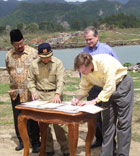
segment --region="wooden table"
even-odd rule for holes
[[[77,145],[78,141],[79,125],[86,122],[88,123],[88,130],[86,139],[85,150],[85,155],[87,156],[91,156],[90,149],[91,143],[95,134],[96,130],[96,119],[95,115],[87,113],[81,112],[80,112],[73,114],[62,112],[55,111],[46,109],[41,109],[31,108],[25,107],[21,105],[17,105],[16,108],[21,110],[21,113],[18,118],[18,126],[21,138],[22,138],[24,146],[24,155],[22,156],[28,156],[29,154],[29,145],[30,145],[29,141],[29,137],[27,131],[27,120],[30,119],[34,120],[38,122],[39,122],[40,127],[41,139],[41,146],[39,156],[46,156],[46,136],[47,128],[49,124],[66,124],[68,127],[68,136],[69,144],[70,156],[76,156]]]

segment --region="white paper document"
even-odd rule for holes
[[[75,106],[71,105],[67,104],[69,105],[65,104],[64,105],[55,109],[56,111],[60,111],[70,113],[76,113],[80,112],[79,107],[80,106]]]
[[[46,104],[48,102],[46,101],[35,100],[33,101],[22,103],[23,105],[32,106],[38,106],[44,104]]]
[[[95,114],[104,110],[104,109],[98,106],[92,105],[83,105],[85,106],[81,106],[79,109],[80,111],[89,113],[94,114]]]
[[[33,101],[22,103],[23,106],[28,107],[34,108],[45,109],[45,108],[52,109],[56,108],[65,104],[53,103],[51,103],[47,101],[44,101],[36,100],[34,101]]]
[[[71,105],[71,102],[63,102],[64,105],[56,108],[55,110],[60,111],[67,112],[68,113],[72,113],[85,112],[93,114],[95,114],[99,112],[104,110],[105,109],[98,106],[92,105],[77,106],[75,106]]]
[[[39,106],[40,109],[46,109],[44,108],[52,109],[57,108],[64,105],[65,104],[55,103],[49,103]]]
[[[51,103],[48,101],[42,101],[36,100],[34,101],[33,101],[22,103],[23,106],[28,107],[42,109],[52,109],[58,111],[69,113],[87,112],[88,113],[95,114],[99,112],[104,110],[105,109],[98,106],[92,105],[76,106],[72,105],[71,102],[67,101],[66,101],[62,103]]]

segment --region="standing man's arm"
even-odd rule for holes
[[[38,98],[37,89],[36,91],[36,86],[35,81],[36,83],[35,78],[35,76],[33,68],[33,66],[31,65],[28,71],[27,81],[27,83],[28,81],[27,86],[32,95],[32,100],[37,100]]]
[[[87,101],[79,101],[81,100],[85,97],[89,96],[88,95],[89,90],[95,85],[91,84],[90,85],[90,81],[89,83],[86,78],[84,77],[86,76],[82,76],[81,79],[80,85],[80,89],[78,93],[78,96],[77,97],[72,99],[71,103],[73,104],[71,105],[82,105],[80,106],[85,105],[85,102]]]
[[[64,68],[62,63],[59,59],[57,66],[56,73],[56,92],[54,96],[51,100],[52,102],[57,103],[61,103],[61,95],[63,94],[64,84]]]
[[[116,59],[119,60],[118,57],[114,51],[113,48],[107,45],[108,46],[109,54]]]
[[[10,74],[10,70],[8,65],[9,63],[8,58],[8,54],[7,54],[5,59],[5,63],[8,74]]]

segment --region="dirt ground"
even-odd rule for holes
[[[1,128],[0,131],[0,156],[23,156],[23,150],[17,152],[16,150],[15,152],[15,148],[17,144],[17,140],[15,134],[14,129],[12,126],[11,128],[5,129]],[[86,124],[84,124],[80,126],[79,136],[78,143],[77,152],[77,156],[84,156],[85,154],[85,138],[87,133],[87,128]],[[140,154],[140,143],[132,141],[131,143],[130,156],[139,156]],[[53,131],[54,142],[55,152],[55,156],[62,156],[62,153],[61,153],[59,144],[57,142]],[[94,149],[91,150],[91,155],[94,156],[100,156],[100,154],[101,148],[95,148],[97,149],[92,150]],[[37,156],[40,154],[33,154],[30,148],[30,152],[29,156]]]

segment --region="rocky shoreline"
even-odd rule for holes
[[[62,48],[60,49],[64,48],[62,49],[69,48],[78,48],[85,47],[86,45],[86,43],[83,37],[84,35],[82,31],[76,31],[78,32],[66,33],[60,33],[59,35],[46,40],[46,42],[50,43],[53,48],[53,49],[57,49]],[[113,39],[113,42],[112,39],[106,38],[106,41],[103,42],[111,46],[112,47],[116,46],[133,45],[140,45],[140,39],[132,39],[126,40],[122,39],[116,40]],[[108,31],[110,32],[114,32],[115,34],[119,34],[128,35],[125,33],[121,33],[114,31]],[[101,33],[100,32],[104,32],[104,30],[99,30],[99,35]],[[133,35],[139,36],[139,34],[130,34]],[[100,36],[99,36],[99,40],[100,40]],[[36,42],[35,44],[37,44]],[[102,43],[102,40],[101,41]]]
[[[25,36],[25,44],[26,43],[31,46],[35,48],[37,48],[40,43],[46,42],[50,43],[53,49],[58,49],[75,48],[80,48],[86,46],[86,43],[83,37],[84,35],[82,31],[77,31],[75,32],[69,32],[58,33],[57,35],[53,35],[48,37],[48,39],[46,35],[46,39],[42,39],[41,37],[42,36],[30,39],[27,37],[29,36]],[[129,40],[121,38],[118,38],[118,40],[115,40],[115,38],[110,39],[109,36],[105,39],[102,41],[101,39],[100,41],[105,43],[111,46],[112,47],[116,46],[133,45],[140,45],[140,41],[139,36],[140,36],[139,34],[134,34],[130,33],[130,35],[134,36],[132,35],[138,36],[138,38],[134,39],[129,39]],[[0,51],[6,51],[10,49],[11,47],[10,43],[7,47],[2,47],[1,45]],[[124,33],[122,33],[114,31],[109,31],[109,33],[112,32],[115,34],[123,34],[125,36],[129,34]],[[99,33],[104,32],[104,30],[99,30]],[[26,38],[27,38],[28,38],[27,41]],[[100,35],[99,38],[100,40]]]
[[[134,45],[140,45],[140,40],[126,40],[128,41],[124,40],[121,40],[117,41],[113,41],[107,42],[105,43],[112,47],[119,46]],[[81,48],[86,46],[87,45],[83,42],[84,43],[79,43],[74,42],[67,44],[63,44],[59,43],[55,45],[52,45],[52,48],[55,49],[60,49],[75,48]]]

